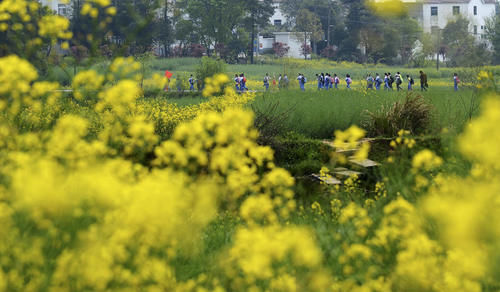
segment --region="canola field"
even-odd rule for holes
[[[379,292],[394,291],[477,291],[500,291],[500,146],[500,97],[493,73],[485,69],[478,74],[475,91],[480,97],[480,109],[454,131],[440,126],[427,134],[432,134],[431,140],[402,127],[393,137],[383,137],[387,147],[382,152],[375,143],[363,139],[370,133],[360,125],[333,132],[327,141],[350,154],[323,147],[329,162],[316,171],[325,182],[331,179],[334,168],[348,164],[350,160],[363,161],[377,152],[380,164],[368,180],[352,174],[340,185],[318,184],[311,188],[298,184],[302,178],[294,176],[276,159],[277,149],[264,143],[256,121],[262,116],[250,106],[260,97],[253,93],[236,94],[227,75],[221,74],[208,78],[202,102],[180,106],[165,99],[142,98],[140,65],[131,58],[115,58],[103,73],[91,69],[79,72],[72,81],[70,95],[61,92],[59,83],[40,80],[37,69],[25,59],[12,55],[0,58],[0,291],[187,291],[330,291]],[[60,25],[42,26],[41,35],[64,38],[68,25],[58,18]],[[22,13],[25,1],[6,1],[9,15]],[[167,81],[157,75],[148,81],[161,89]],[[420,99],[403,104],[426,112]],[[382,117],[375,116],[373,126],[378,129]],[[398,104],[391,112],[404,113]],[[397,121],[400,116],[387,115],[388,119]],[[107,1],[90,1],[97,6]],[[288,150],[303,149],[294,144]],[[305,152],[309,158],[317,152]]]

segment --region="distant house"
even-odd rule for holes
[[[272,2],[275,9],[274,12],[275,12],[273,16],[272,16],[270,20],[271,24],[275,26],[279,26],[284,25],[286,21],[286,17],[285,16],[280,8],[281,2],[283,1],[279,0],[276,0]]]
[[[304,40],[304,32],[274,32],[272,37],[259,37],[259,52],[260,54],[268,52],[272,52],[274,42],[275,43],[282,43],[288,46],[289,48],[288,54],[285,56],[293,58],[304,58],[302,50],[304,43],[308,45],[310,44],[309,35],[307,39],[308,40]],[[310,56],[308,54],[308,59]]]
[[[432,32],[437,29],[442,29],[445,27],[449,20],[459,15],[463,15],[470,20],[469,32],[480,37],[485,33],[485,29],[486,19],[494,15],[495,13],[497,2],[496,0],[430,0],[424,2],[422,6],[422,11],[423,15],[422,24],[424,32]]]
[[[479,38],[485,33],[485,27],[486,19],[496,14],[497,0],[402,0],[409,8],[409,12],[410,16],[418,20],[421,25],[424,32],[431,33],[444,28],[450,20],[459,15],[463,16],[470,20],[470,24],[469,31],[474,34]],[[382,2],[384,0],[376,0]]]
[[[42,1],[38,1],[43,5],[48,7],[51,9],[59,15],[64,16],[69,16],[70,10],[70,4],[67,3],[63,3],[66,1],[56,0],[40,0]]]

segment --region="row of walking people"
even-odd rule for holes
[[[415,85],[415,80],[411,75],[407,74],[405,78],[399,71],[394,76],[389,72],[384,74],[383,79],[380,74],[376,73],[375,75],[369,74],[366,77],[366,89],[371,90],[379,90],[383,89],[391,92],[395,87],[398,92],[399,91],[403,90],[403,84],[406,84],[409,91],[413,90]],[[322,73],[320,74],[316,74],[317,85],[317,89],[320,90],[338,89],[340,84],[341,80],[337,74],[330,75],[329,73]],[[429,87],[427,74],[420,70],[420,90],[427,91]],[[304,74],[300,73],[297,78],[301,90],[305,91],[305,84],[307,83],[307,79]],[[352,87],[353,81],[350,74],[346,74],[344,81],[347,89],[351,89]],[[457,73],[454,73],[453,80],[454,90],[458,92],[458,87],[460,83],[460,80]]]

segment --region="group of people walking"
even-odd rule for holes
[[[283,74],[279,74],[278,79],[276,82],[276,77],[274,76],[271,78],[268,73],[267,72],[265,78],[264,76],[264,81],[263,81],[266,91],[269,91],[271,83],[273,87],[279,86],[277,87],[281,89],[284,88],[288,88],[289,83],[289,79],[287,75],[288,74],[281,75]]]
[[[366,77],[366,89],[371,90],[381,90],[382,88],[387,91],[393,91],[394,87],[398,91],[403,90],[403,84],[406,83],[408,92],[414,89],[415,81],[411,75],[407,74],[405,78],[399,71],[394,76],[389,72],[384,74],[382,78],[377,72],[375,75],[369,74]],[[341,78],[336,74],[322,73],[316,74],[317,86],[318,90],[340,89]],[[288,88],[290,81],[287,74],[280,74],[277,81],[275,75],[271,78],[268,72],[262,81],[266,91],[270,91],[270,86],[282,88]],[[234,80],[236,91],[241,93],[249,90],[247,86],[247,79],[244,73],[239,74],[235,74]],[[420,91],[427,91],[429,87],[427,75],[422,71],[420,71]],[[308,81],[303,73],[299,73],[297,79],[301,90],[305,92],[305,86]],[[344,81],[347,89],[351,89],[353,82],[350,74],[346,74]],[[453,79],[454,83],[454,90],[458,92],[460,80],[457,73],[454,73]],[[194,91],[195,79],[192,74],[189,79],[190,91]]]
[[[247,80],[243,72],[240,74],[235,74],[234,80],[235,84],[236,92],[244,92],[248,91],[247,82]]]
[[[403,86],[406,82],[408,92],[409,91],[413,90],[415,85],[415,80],[411,75],[407,74],[405,78],[399,71],[393,75],[389,72],[384,74],[382,78],[377,72],[375,75],[369,74],[366,77],[366,88],[369,90],[381,90],[382,88],[387,91],[392,91],[395,89],[399,91],[403,90]],[[337,74],[330,75],[329,73],[322,73],[320,74],[316,74],[317,85],[317,89],[320,90],[338,89],[341,80]],[[420,91],[427,91],[429,87],[427,74],[420,70]],[[305,84],[307,83],[307,79],[304,74],[299,73],[297,78],[301,90],[305,92]],[[346,74],[344,81],[347,89],[351,89],[353,81],[350,74]],[[453,77],[454,81],[454,90],[458,92],[458,87],[460,80],[456,72]]]

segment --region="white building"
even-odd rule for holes
[[[410,16],[418,20],[422,27],[423,31],[429,33],[437,31],[439,29],[444,29],[448,22],[459,15],[466,17],[470,22],[470,32],[480,37],[485,31],[485,27],[486,19],[492,16],[496,13],[497,0],[400,0],[408,6]],[[384,2],[384,0],[376,0],[380,2]]]
[[[39,1],[41,4],[47,6],[59,15],[66,16],[68,16],[69,11],[70,7],[70,4],[66,3],[62,3],[65,1],[57,0],[43,0]]]
[[[466,17],[470,21],[470,25],[469,29],[471,33],[480,36],[485,33],[485,29],[486,19],[494,15],[496,11],[497,0],[426,0],[422,5],[422,17],[421,22],[424,32],[432,32],[438,29],[443,29],[447,24],[451,20],[459,15]]]
[[[286,20],[286,16],[285,16],[280,8],[281,2],[281,0],[276,0],[272,2],[275,9],[274,11],[274,15],[272,16],[270,20],[271,24],[275,25],[276,26],[280,26],[284,24],[285,24]]]
[[[286,44],[289,48],[288,52],[286,57],[297,58],[305,58],[302,52],[302,48],[304,43],[304,33],[298,32],[275,32],[271,38],[259,37],[259,52],[261,53],[272,50],[274,43],[281,43]],[[308,33],[307,45],[310,42]],[[307,56],[310,58],[310,55]]]

